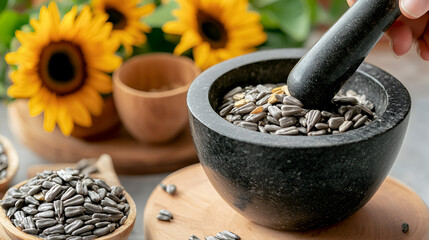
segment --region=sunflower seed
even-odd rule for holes
[[[321,112],[318,110],[311,110],[307,113],[306,117],[307,121],[307,132],[311,132],[310,131],[320,119],[321,117]]]
[[[28,215],[34,215],[38,213],[38,210],[34,208],[27,207],[23,207],[22,210],[23,211]]]
[[[358,121],[361,117],[362,118],[363,115],[362,114],[358,114],[354,116],[352,120],[354,122]]]
[[[108,227],[106,226],[107,227],[98,228],[93,231],[94,234],[98,236],[102,236],[108,234],[110,231]]]
[[[169,184],[166,186],[166,190],[165,191],[170,194],[173,195],[174,195],[174,194],[176,191],[176,186],[173,184]]]
[[[295,105],[301,107],[303,107],[303,105],[300,100],[297,99],[291,96],[285,96],[283,99],[283,104],[288,105]]]
[[[359,104],[358,100],[354,97],[350,97],[344,96],[345,97],[336,96],[331,100],[336,103],[341,104],[347,105],[347,104],[351,105],[355,105]]]
[[[69,234],[76,230],[82,226],[83,226],[84,222],[81,220],[77,220],[73,222],[74,223],[69,224],[64,227],[65,233]]]
[[[73,217],[84,213],[85,209],[84,207],[80,206],[69,206],[64,209],[64,213],[66,217]]]
[[[64,201],[63,204],[65,207],[72,206],[82,205],[84,202],[84,197],[81,195],[76,195]]]
[[[224,235],[229,237],[235,240],[239,240],[241,239],[240,236],[239,236],[236,234],[232,232],[227,230],[223,230],[221,233]]]
[[[37,228],[42,229],[50,227],[55,225],[59,222],[57,220],[44,218],[45,219],[40,219],[35,221],[35,224]]]
[[[308,132],[308,136],[317,136],[324,135],[328,132],[327,131],[326,129],[323,129],[321,130]]]
[[[237,108],[234,108],[231,112],[235,114],[246,114],[252,112],[256,107],[256,105],[252,102],[250,102],[246,104]]]
[[[333,117],[328,120],[328,124],[329,128],[334,129],[338,129],[343,122],[345,121],[344,117]]]
[[[108,206],[104,207],[102,207],[102,211],[105,213],[112,214],[119,214],[122,212],[116,208]]]
[[[359,119],[357,120],[353,126],[355,128],[357,128],[363,126],[366,121],[368,120],[368,116],[366,115],[363,116]]]
[[[101,179],[94,179],[94,183],[99,186],[99,187],[104,188],[108,191],[112,191],[111,190],[110,186],[103,180]]]
[[[275,134],[278,135],[295,135],[299,133],[298,129],[294,126],[291,127],[283,128],[276,131]]]
[[[283,116],[294,116],[301,113],[303,109],[301,107],[294,105],[284,105],[281,107],[282,115]]]
[[[53,218],[55,214],[54,211],[50,210],[42,212],[40,212],[35,215],[34,216],[34,217],[39,218]]]
[[[39,201],[34,198],[33,196],[27,196],[25,197],[25,201],[27,204],[31,204],[40,205]],[[16,202],[15,200],[14,204]]]
[[[342,132],[344,132],[348,130],[353,124],[353,122],[351,121],[344,121],[339,127],[339,131]]]
[[[82,227],[75,230],[71,233],[71,235],[76,236],[76,235],[80,235],[86,232],[93,230],[95,227],[92,225],[86,225]]]
[[[170,221],[171,219],[171,218],[165,215],[158,214],[157,217],[158,220],[165,221]]]
[[[206,239],[204,240],[220,240],[220,239],[214,236],[209,236],[204,238]]]
[[[244,120],[247,122],[253,122],[253,123],[257,122],[262,119],[266,116],[266,113],[264,112],[259,112],[261,113],[251,114]]]
[[[47,238],[47,240],[66,240],[68,236],[64,235],[49,235]]]
[[[258,129],[258,125],[256,123],[248,122],[243,122],[245,121],[241,122],[237,125],[239,126],[250,130],[257,131]]]
[[[44,231],[43,229],[43,234],[48,235],[55,234],[59,234],[64,233],[64,226],[61,224],[60,224],[53,226],[45,229]]]
[[[6,214],[9,218],[14,215],[14,214],[17,210],[17,208],[16,207],[12,207],[8,209]]]
[[[92,202],[100,202],[101,199],[100,198],[99,194],[95,193],[97,192],[92,191],[88,191],[88,195]]]
[[[173,219],[174,218],[171,212],[165,209],[163,209],[159,211],[159,214],[167,216],[171,219]]]
[[[267,103],[268,103],[268,101],[271,96],[271,94],[268,94],[267,92],[267,94],[256,102],[256,105],[261,106],[259,105],[263,105]]]
[[[202,240],[195,235],[191,235],[191,237],[190,235],[188,239],[191,240]]]
[[[226,99],[233,96],[234,95],[238,93],[243,91],[244,90],[240,87],[237,87],[231,90],[227,93],[225,94],[224,99]]]
[[[42,211],[53,210],[54,208],[53,203],[44,203],[40,204],[40,205],[37,210],[41,212]]]
[[[229,114],[230,112],[234,107],[234,106],[235,105],[231,104],[227,106],[220,111],[220,115],[223,117]]]
[[[327,123],[317,123],[316,125],[315,123],[315,128],[319,130],[328,129],[329,127]]]
[[[23,232],[29,234],[34,235],[38,233],[38,230],[34,228],[29,228],[25,229],[22,229]]]
[[[61,185],[55,184],[55,185],[51,187],[47,193],[45,195],[45,200],[46,202],[50,202],[54,200],[54,199],[62,190]]]
[[[283,117],[279,119],[280,127],[284,128],[292,126],[296,124],[297,120],[295,117],[291,117],[285,116],[287,117]]]
[[[272,117],[274,117],[276,119],[280,119],[282,116],[282,111],[276,106],[270,106],[269,105],[268,110]]]
[[[105,188],[101,188],[97,190],[98,193],[100,197],[100,199],[104,199],[105,198],[107,194],[107,190]]]
[[[271,116],[267,116],[267,120],[268,122],[276,125],[280,125],[280,124],[279,120]]]
[[[110,221],[111,217],[110,219],[109,215],[102,213],[94,213],[92,216],[92,218],[97,218],[101,220],[99,221]]]

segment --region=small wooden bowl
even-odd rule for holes
[[[135,223],[136,217],[137,212],[136,205],[132,198],[128,193],[124,190],[127,201],[130,206],[130,213],[127,219],[124,224],[111,233],[101,237],[95,239],[98,240],[123,240],[128,239],[128,237],[131,233]],[[106,155],[102,155],[97,162],[96,165],[99,169],[99,173],[91,174],[91,177],[95,178],[99,178],[104,180],[110,185],[120,185],[119,181],[114,171],[112,162],[110,156]],[[42,239],[29,234],[23,232],[15,227],[10,220],[6,215],[4,209],[0,209],[0,222],[3,226],[4,229],[11,239],[16,240],[38,240]],[[24,181],[12,187],[17,188],[25,184],[29,180]],[[55,166],[52,170],[59,170]]]
[[[0,195],[2,195],[8,187],[9,184],[17,172],[17,171],[19,167],[19,159],[17,153],[15,149],[9,140],[5,137],[1,135],[0,136],[0,143],[2,143],[5,150],[5,152],[8,158],[8,165],[6,177],[0,180]]]
[[[193,61],[188,58],[165,53],[155,53],[134,57],[126,61],[113,75],[113,94],[115,103],[121,120],[128,131],[137,139],[144,142],[153,143],[162,143],[170,141],[178,135],[188,123],[188,116],[186,104],[186,94],[189,86],[195,77],[199,75],[200,71]]]

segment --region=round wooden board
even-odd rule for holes
[[[111,155],[115,169],[118,174],[143,174],[173,171],[198,161],[196,153],[189,128],[188,128],[173,142],[166,144],[151,145],[139,142],[133,138],[122,128],[107,136],[94,140],[84,140],[72,137],[64,137],[58,128],[51,133],[45,132],[42,128],[44,118],[40,115],[36,117],[30,117],[28,108],[27,101],[23,100],[16,100],[8,105],[9,124],[14,135],[25,145],[31,149],[36,153],[49,161],[62,163],[75,162],[83,158],[94,157],[98,157],[105,152]]]
[[[429,212],[424,202],[411,190],[392,178],[388,177],[374,197],[360,210],[350,217],[341,222],[329,227],[305,232],[295,232],[279,231],[263,227],[248,220],[233,210],[217,193],[208,180],[200,164],[195,164],[169,175],[162,183],[168,184],[172,183],[177,186],[177,192],[173,197],[157,187],[152,193],[147,202],[144,215],[144,231],[146,240],[167,240],[188,239],[189,235],[196,234],[201,240],[208,236],[212,236],[223,230],[229,230],[239,235],[244,240],[255,239],[310,240],[340,240],[344,239],[351,240],[387,240],[418,240],[429,239]],[[155,219],[160,209],[166,209],[172,212],[174,219],[170,222],[165,222]],[[406,234],[402,232],[402,224],[405,222],[409,224],[409,230]]]

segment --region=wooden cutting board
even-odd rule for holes
[[[122,127],[118,130],[100,138],[92,140],[85,140],[73,137],[64,137],[58,128],[51,133],[46,132],[42,129],[43,121],[43,116],[30,117],[27,102],[28,101],[20,99],[13,102],[8,105],[9,124],[14,135],[25,145],[39,155],[52,162],[61,163],[65,163],[76,162],[83,158],[94,157],[99,157],[101,154],[108,153],[112,158],[115,169],[118,174],[146,174],[173,171],[198,161],[196,153],[190,132],[189,127],[175,140],[169,143],[163,144],[148,144],[140,142],[131,137],[129,133]]]
[[[167,240],[188,239],[189,235],[196,234],[201,240],[208,236],[212,236],[223,230],[229,230],[239,235],[244,240],[260,240],[264,239],[277,240],[358,240],[418,240],[429,239],[429,214],[427,206],[414,192],[393,178],[388,177],[373,198],[360,210],[350,217],[341,222],[327,228],[303,232],[290,232],[273,230],[253,223],[234,211],[217,193],[208,180],[200,164],[196,164],[175,172],[164,179],[163,183],[167,184],[174,183],[177,187],[177,192],[173,197],[158,187],[153,191],[146,205],[144,216],[144,224],[145,240]],[[163,222],[155,219],[160,209],[167,209],[175,216],[171,222]],[[402,224],[405,222],[409,224],[409,230],[406,234],[402,232]]]

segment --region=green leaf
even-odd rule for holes
[[[310,32],[311,24],[311,17],[310,8],[306,0],[284,0],[282,1],[276,1],[264,7],[259,10],[261,14],[261,20],[264,26],[268,28],[274,29],[278,27],[285,33],[291,36],[294,40],[299,42],[305,40],[308,36]]]
[[[341,17],[344,12],[348,9],[348,5],[347,5],[346,1],[342,0],[331,0],[329,10],[329,12],[334,21],[335,21],[340,17]]]
[[[260,49],[266,49],[281,48],[302,47],[304,42],[302,41],[296,41],[286,34],[279,30],[269,30],[271,31],[266,31],[268,38],[264,45],[261,46]]]
[[[24,24],[28,23],[29,19],[28,14],[20,14],[10,10],[4,10],[0,15],[0,52],[2,52],[9,48],[11,40],[14,36],[16,30],[20,29]]]
[[[0,3],[0,13],[6,8],[8,1],[9,0],[1,0]]]
[[[171,13],[174,9],[178,8],[178,5],[176,1],[169,1],[171,2],[165,5],[159,5],[152,14],[145,18],[144,17],[144,22],[153,28],[162,28],[162,27],[166,22],[170,21],[175,20],[175,18]]]

